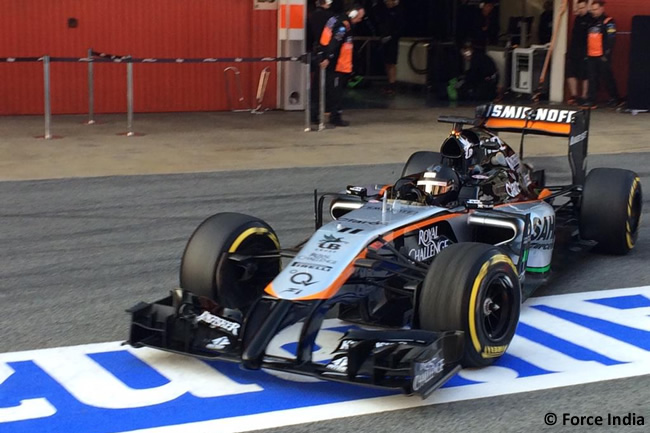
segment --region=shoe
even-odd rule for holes
[[[350,121],[346,121],[339,117],[335,117],[335,118],[330,119],[329,123],[332,125],[340,127],[346,127],[350,125]]]
[[[598,107],[598,106],[595,102],[589,101],[585,101],[581,104],[581,108],[586,109],[597,109]]]
[[[569,97],[566,104],[574,106],[575,105],[579,105],[579,102],[577,97]]]
[[[607,105],[608,107],[619,108],[623,107],[625,104],[625,102],[620,99],[614,98],[612,98],[607,101]]]

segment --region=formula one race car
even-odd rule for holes
[[[132,316],[129,344],[135,347],[147,346],[188,355],[239,362],[247,369],[267,368],[313,376],[323,379],[392,388],[426,397],[463,367],[485,367],[505,353],[517,327],[522,300],[548,278],[557,236],[614,254],[625,254],[635,247],[643,195],[637,174],[624,169],[598,168],[586,173],[589,111],[490,105],[477,108],[476,118],[442,117],[438,120],[454,125],[439,152],[417,152],[409,158],[397,183],[383,186],[350,186],[342,193],[315,194],[316,232],[297,247],[283,250],[273,229],[259,218],[235,213],[222,213],[209,217],[197,228],[187,243],[180,268],[180,288],[155,303],[140,303],[129,310]],[[523,161],[523,134],[540,134],[568,138],[572,185],[546,186],[543,170],[535,170]],[[360,325],[346,332],[326,362],[313,360],[316,337],[326,316]],[[268,353],[269,342],[280,332],[293,324],[301,328],[293,357]],[[519,155],[498,137],[498,131],[522,132]],[[332,221],[324,224],[323,209],[327,202]]]

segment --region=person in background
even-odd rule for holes
[[[387,76],[388,84],[383,92],[389,95],[396,95],[397,66],[399,39],[402,31],[403,21],[403,12],[398,0],[383,0],[383,7],[380,7],[378,16],[379,22],[378,24],[380,32],[385,68]]]
[[[320,76],[320,67],[317,58],[318,43],[324,28],[327,22],[334,14],[331,10],[332,0],[315,0],[316,8],[308,15],[307,36],[307,47],[312,53],[312,62],[310,66],[311,72],[310,102],[311,118],[312,123],[319,123],[319,110],[320,94],[319,90]]]
[[[587,31],[587,61],[589,83],[588,94],[588,99],[584,105],[590,108],[596,108],[596,98],[599,87],[600,77],[604,79],[606,88],[609,94],[608,106],[619,106],[621,102],[619,98],[616,84],[612,70],[612,56],[615,43],[616,33],[616,25],[613,19],[605,14],[605,0],[593,0],[591,4],[591,13],[593,20]]]
[[[498,44],[499,32],[499,19],[498,14],[495,10],[495,0],[485,0],[482,4],[477,25],[475,41],[481,46],[485,47],[488,45],[494,45]]]
[[[584,104],[587,98],[589,83],[587,79],[587,31],[593,18],[589,12],[587,0],[577,0],[574,8],[575,18],[568,53],[567,70],[567,79],[570,95],[568,101],[569,105],[579,105]]]
[[[551,0],[546,0],[543,6],[544,10],[540,16],[540,19],[538,31],[538,42],[543,45],[549,43],[551,40],[553,28],[553,4]]]
[[[349,122],[342,119],[342,98],[347,78],[353,70],[353,51],[352,26],[359,23],[364,18],[365,12],[364,8],[358,4],[354,4],[348,9],[346,14],[336,14],[328,20],[321,34],[317,56],[319,60],[321,69],[326,70],[326,109],[330,114],[329,123],[334,126],[349,126]]]
[[[474,101],[485,102],[494,100],[497,96],[498,72],[494,61],[486,54],[485,50],[482,46],[469,43],[465,43],[461,51],[461,73],[456,84],[458,99],[464,101]]]

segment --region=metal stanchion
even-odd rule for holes
[[[131,55],[125,57],[127,74],[127,132],[118,135],[125,135],[128,137],[137,136],[141,136],[145,134],[143,134],[134,132],[133,129],[133,99],[134,101],[133,92],[133,63],[131,60]]]
[[[127,66],[127,111],[127,136],[134,136],[133,127],[133,62],[128,61]]]
[[[88,106],[89,114],[88,121],[84,124],[91,125],[95,124],[94,115],[94,85],[93,54],[92,49],[88,49],[88,55],[87,53],[88,61]]]
[[[45,126],[44,135],[35,137],[38,138],[43,138],[47,140],[62,138],[59,136],[55,136],[51,134],[51,102],[50,79],[50,56],[46,55],[42,57],[44,77],[44,120]]]
[[[43,57],[44,77],[44,108],[45,126],[45,130],[44,139],[51,139],[52,137],[50,129],[51,121],[50,86],[50,56],[46,55]]]
[[[305,83],[304,87],[305,101],[305,125],[304,132],[311,132],[311,78],[310,74],[311,60],[311,53],[307,53],[304,63],[303,67],[304,71],[304,79]]]
[[[321,131],[325,129],[325,99],[326,95],[325,88],[327,69],[321,67],[319,77],[320,75],[319,86],[319,123],[318,130]]]

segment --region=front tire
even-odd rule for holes
[[[521,291],[518,276],[514,265],[509,257],[495,246],[478,243],[462,243],[451,245],[440,252],[431,265],[422,285],[419,297],[418,314],[419,324],[422,329],[433,331],[450,331],[459,330],[464,332],[464,352],[461,364],[465,367],[483,367],[491,364],[499,357],[504,354],[515,333],[519,318],[521,303]]]
[[[250,305],[263,294],[264,287],[280,272],[281,258],[262,258],[237,261],[230,259],[229,255],[235,253],[243,256],[257,255],[279,250],[280,246],[276,235],[272,228],[262,220],[251,216],[237,213],[221,213],[212,216],[203,221],[194,232],[187,243],[181,262],[180,279],[180,287],[195,294],[212,299],[224,307],[241,309]]]
[[[621,255],[626,254],[633,249],[636,243],[642,208],[642,192],[640,180],[636,173],[628,170],[612,168],[597,168],[591,170],[585,181],[581,203],[579,222],[580,235],[584,239],[597,241],[599,250],[607,253]]]

